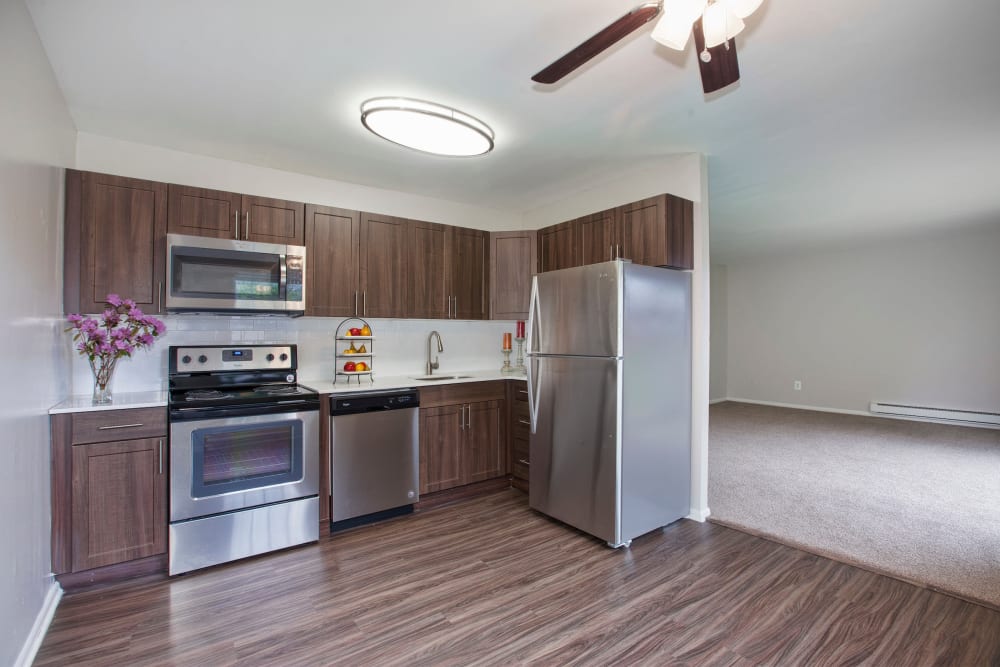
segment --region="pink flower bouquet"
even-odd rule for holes
[[[151,348],[157,337],[163,334],[166,329],[163,322],[142,312],[131,299],[122,299],[118,294],[109,294],[106,298],[106,308],[98,319],[71,313],[67,319],[71,326],[66,331],[72,331],[76,349],[88,358],[95,380],[94,401],[98,403],[111,402],[110,384],[118,360],[124,357],[131,357],[135,350]]]

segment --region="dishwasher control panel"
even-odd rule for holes
[[[419,408],[419,392],[415,389],[406,389],[377,392],[354,393],[345,395],[335,395],[331,396],[330,412],[332,416],[370,412],[415,408]]]

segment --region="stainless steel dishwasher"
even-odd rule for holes
[[[331,491],[331,530],[335,531],[410,512],[419,497],[419,454],[418,421],[419,394],[415,388],[330,396],[330,411]]]

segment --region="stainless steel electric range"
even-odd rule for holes
[[[169,571],[172,575],[317,540],[319,536],[319,395],[312,389],[296,384],[297,352],[296,345],[246,345],[242,346],[170,346],[168,358],[170,462]]]

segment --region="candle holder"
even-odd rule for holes
[[[512,351],[509,349],[501,349],[504,356],[504,360],[503,365],[499,371],[503,374],[513,374],[519,372],[517,369],[512,366],[510,360],[510,356]]]
[[[519,337],[515,339],[517,346],[517,353],[515,369],[517,373],[526,374],[526,368],[524,364],[524,345],[525,337]]]

